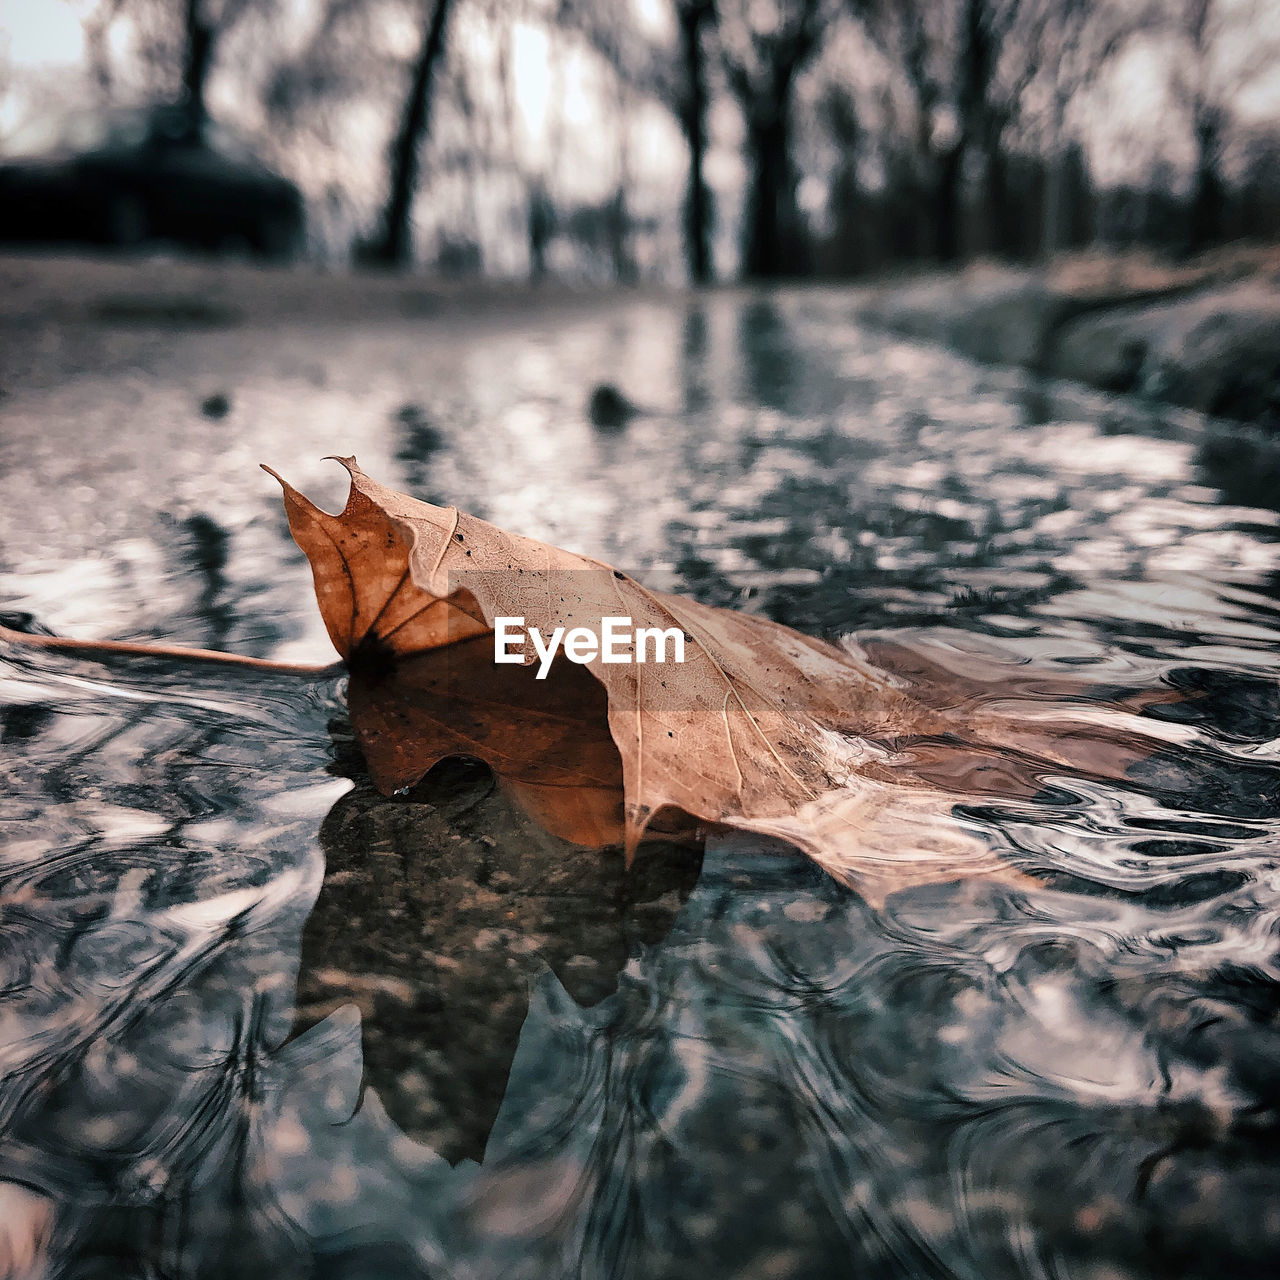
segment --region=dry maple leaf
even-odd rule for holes
[[[281,479],[292,532],[311,562],[321,611],[333,642],[349,665],[351,718],[375,784],[386,793],[411,785],[446,755],[469,754],[483,759],[525,808],[558,836],[596,847],[623,839],[630,856],[647,827],[679,831],[681,816],[784,838],[874,903],[903,886],[977,875],[1032,885],[954,812],[957,803],[991,797],[1030,798],[1056,766],[1096,778],[1117,778],[1160,743],[1150,720],[1138,728],[1137,710],[1182,696],[1169,690],[1108,690],[1062,673],[1023,672],[958,651],[948,663],[901,643],[880,644],[877,667],[852,648],[838,647],[765,620],[648,589],[610,566],[389,490],[364,475],[353,459],[338,459],[352,478],[348,504],[338,516],[321,511]],[[493,619],[515,615],[547,637],[557,627],[583,626],[599,636],[605,617],[627,617],[635,627],[680,628],[686,641],[683,664],[554,661],[544,682],[528,668],[493,663]]]
[[[677,811],[702,821],[782,837],[874,902],[905,885],[977,874],[1026,881],[951,814],[957,795],[909,776],[891,776],[888,741],[946,733],[948,721],[909,697],[896,680],[845,650],[765,620],[652,591],[602,562],[503,531],[477,518],[393,492],[365,476],[353,459],[338,459],[352,477],[348,503],[338,516],[323,512],[281,479],[292,534],[311,562],[319,603],[330,637],[351,668],[351,719],[376,785],[386,793],[414,783],[441,757],[463,753],[483,758],[532,810],[571,838],[593,828],[597,843],[610,836],[620,760],[626,846],[630,853],[656,815]],[[683,665],[586,663],[605,699],[563,659],[552,663],[552,680],[537,682],[530,667],[497,667],[492,661],[492,620],[517,615],[547,636],[557,625],[599,628],[603,617],[628,616],[636,626],[681,627],[688,641]],[[581,797],[598,792],[594,811]],[[598,728],[606,715],[609,743]]]

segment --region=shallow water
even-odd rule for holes
[[[446,766],[408,796],[383,801],[364,782],[345,718],[342,681],[253,676],[163,662],[1,654],[0,1178],[37,1188],[56,1203],[51,1276],[747,1276],[1019,1277],[1272,1276],[1280,1255],[1280,942],[1280,540],[1275,513],[1230,503],[1238,477],[1196,461],[1208,425],[1193,416],[1029,380],[857,327],[848,294],[822,292],[623,304],[470,329],[436,322],[179,332],[103,326],[59,334],[46,365],[16,372],[0,405],[0,530],[0,603],[70,635],[169,639],[277,657],[328,660],[307,573],[260,460],[335,508],[341,472],[320,455],[353,452],[377,479],[624,566],[644,581],[946,667],[974,711],[1012,700],[1027,723],[1140,689],[1181,695],[1118,713],[1128,767],[1113,777],[1084,755],[1035,766],[1036,788],[958,795],[956,815],[1040,887],[957,881],[904,890],[877,912],[787,849],[744,837],[711,839],[703,855],[654,845],[628,874],[617,856],[568,851],[507,808],[481,769]],[[591,426],[587,397],[607,379],[645,411],[612,431]],[[215,392],[231,402],[221,419],[199,408]]]

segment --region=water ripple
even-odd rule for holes
[[[686,1276],[1094,1280],[1275,1274],[1280,1064],[1280,542],[1276,514],[1229,504],[1196,457],[1203,421],[975,365],[847,324],[847,296],[816,292],[626,305],[615,314],[423,341],[421,330],[201,335],[198,366],[236,378],[237,407],[216,438],[173,439],[189,393],[158,364],[127,447],[106,375],[4,398],[6,481],[63,500],[0,510],[4,603],[74,634],[163,637],[297,659],[328,656],[305,573],[268,490],[245,480],[261,454],[319,493],[329,479],[311,455],[357,452],[371,471],[508,525],[625,564],[643,579],[860,645],[957,722],[953,733],[868,747],[886,767],[932,771],[956,802],[952,815],[1030,877],[1021,885],[959,880],[902,891],[877,912],[780,844],[737,836],[710,840],[701,867],[687,850],[650,848],[635,865],[565,850],[518,818],[483,773],[461,766],[407,798],[376,797],[354,756],[338,680],[309,682],[155,662],[4,653],[0,666],[0,1203],[18,1226],[53,1205],[51,1276]],[[622,432],[599,434],[584,407],[603,370],[648,409]]]

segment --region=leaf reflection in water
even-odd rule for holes
[[[304,931],[298,990],[299,1022],[307,1026],[347,1002],[363,1014],[364,1075],[399,1128],[450,1159],[480,1159],[503,1093],[533,982],[548,965],[576,1002],[592,1006],[616,990],[619,972],[644,948],[662,940],[698,877],[700,849],[648,840],[631,868],[625,866],[620,845],[596,854],[575,847],[532,821],[478,762],[443,761],[404,799],[383,799],[365,781],[336,804],[320,830],[327,865],[324,885]]]

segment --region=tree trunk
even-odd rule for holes
[[[634,285],[639,277],[634,256],[631,251],[631,218],[626,196],[625,186],[620,185],[608,205],[606,214],[609,248],[615,283],[619,285]]]
[[[803,274],[805,266],[796,202],[795,177],[791,162],[789,117],[786,104],[776,104],[775,109],[748,123],[748,144],[751,160],[751,177],[748,199],[744,272],[751,278],[767,278]]]
[[[204,17],[202,0],[185,0],[185,44],[182,75],[182,100],[198,127],[207,119],[207,80],[212,65],[217,33],[215,26]]]
[[[962,225],[963,219],[962,186],[964,147],[958,142],[942,153],[939,159],[935,203],[935,254],[940,263],[951,264],[959,261],[962,255]]]
[[[1040,233],[1039,256],[1047,261],[1063,247],[1063,203],[1065,192],[1066,147],[1064,143],[1065,118],[1069,100],[1067,94],[1058,86],[1052,99],[1051,138],[1048,156],[1045,163],[1045,176]]]
[[[706,84],[705,50],[702,38],[702,26],[713,14],[712,5],[704,0],[695,0],[679,7],[678,11],[685,76],[686,99],[681,119],[690,155],[688,182],[684,213],[685,250],[690,278],[697,285],[707,284],[712,280],[711,229],[711,201],[704,174],[704,164],[707,147],[706,120],[708,99]]]
[[[547,273],[546,253],[555,231],[556,213],[553,203],[541,183],[534,183],[529,191],[527,227],[530,261],[530,279],[535,282],[543,281]]]
[[[1041,217],[1039,256],[1042,260],[1052,259],[1061,247],[1063,238],[1062,223],[1062,205],[1064,197],[1064,177],[1065,159],[1060,147],[1056,147],[1046,161]]]
[[[987,180],[991,175],[989,138],[988,97],[994,66],[994,55],[989,27],[988,0],[965,0],[962,12],[956,70],[959,137],[942,157],[938,183],[937,242],[939,259],[947,264],[958,261],[964,253],[964,174],[966,158],[975,150],[982,148],[984,163],[983,214],[989,216],[990,204]],[[983,241],[990,241],[990,229],[983,228]]]
[[[1203,119],[1196,124],[1196,169],[1191,209],[1188,248],[1190,252],[1198,252],[1222,240],[1224,216],[1224,189],[1218,170],[1219,137],[1216,121]]]
[[[1016,258],[1020,256],[1019,235],[1010,205],[1008,160],[998,140],[989,142],[984,148],[983,212],[985,224],[985,239],[988,250],[995,256],[1001,258]]]
[[[368,258],[392,266],[405,266],[411,262],[413,251],[411,216],[418,175],[420,150],[428,132],[434,75],[444,53],[445,35],[451,0],[436,0],[412,74],[410,89],[403,109],[400,126],[393,140],[389,157],[389,191],[378,236],[369,247]]]

